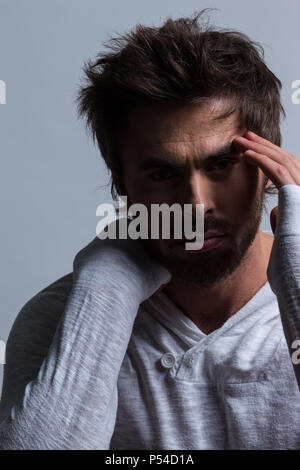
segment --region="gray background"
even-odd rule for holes
[[[5,81],[7,89],[7,103],[0,106],[0,151],[1,159],[0,186],[1,222],[0,245],[0,285],[1,293],[0,340],[6,341],[12,324],[22,306],[40,290],[58,278],[71,271],[74,255],[94,236],[98,219],[95,214],[97,205],[102,202],[111,202],[109,187],[109,175],[102,162],[99,152],[85,131],[83,122],[77,120],[74,101],[82,76],[82,63],[104,49],[103,42],[113,35],[129,30],[138,23],[157,26],[168,16],[175,18],[192,14],[196,10],[208,7],[219,8],[210,15],[212,23],[227,28],[238,29],[264,45],[266,62],[283,83],[282,99],[288,117],[282,124],[283,148],[299,157],[298,126],[300,107],[291,102],[291,82],[300,78],[299,45],[300,34],[299,23],[300,5],[299,1],[265,0],[216,0],[212,1],[172,0],[157,1],[133,0],[0,0],[0,79]],[[266,231],[270,230],[268,214],[261,228]],[[3,365],[0,365],[0,388],[2,384]]]

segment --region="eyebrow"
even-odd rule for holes
[[[139,170],[146,170],[158,167],[180,169],[186,165],[174,162],[169,160],[164,157],[156,156],[152,155],[148,155],[142,160],[139,166]],[[216,151],[206,156],[201,162],[201,166],[204,165],[210,164],[223,157],[233,153],[236,153],[237,151],[233,143],[234,142],[228,142]]]

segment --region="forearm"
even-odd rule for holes
[[[300,340],[300,186],[288,185],[281,187],[278,194],[279,198],[279,205],[277,225],[268,270],[268,278],[271,287],[277,297],[283,327],[287,343],[291,357],[295,350],[293,346],[295,340]],[[299,365],[293,363],[295,373],[300,389],[300,370]]]
[[[120,368],[130,337],[133,325],[139,306],[139,294],[138,289],[142,287],[137,273],[132,272],[126,279],[122,272],[126,273],[127,266],[116,265],[102,261],[96,274],[84,269],[76,277],[64,311],[55,333],[52,343],[36,378],[27,384],[22,400],[13,404],[9,416],[0,424],[0,449],[108,449],[114,426],[117,407],[117,381]]]
[[[117,378],[130,336],[134,319],[138,308],[133,296],[124,299],[123,293],[118,291],[118,287],[108,287],[104,295],[92,288],[78,283],[73,287],[63,316],[56,331],[52,344],[36,379],[28,384],[22,402],[13,405],[10,417],[1,426],[0,437],[0,448],[45,449],[103,449],[108,448],[113,429],[117,404],[116,388]]]

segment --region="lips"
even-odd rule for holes
[[[224,233],[214,230],[210,230],[204,233],[204,240],[215,237],[220,237],[225,235]]]
[[[180,249],[184,250],[186,255],[188,256],[192,255],[193,257],[195,253],[202,253],[210,251],[213,251],[215,248],[222,247],[228,238],[226,234],[224,234],[220,235],[220,232],[218,232],[218,236],[213,236],[207,237],[204,241],[203,245],[200,249],[196,247],[187,249],[185,244],[189,241],[187,240],[182,241],[184,240],[177,241],[176,246]],[[207,234],[205,235],[208,235],[208,231]]]
[[[226,236],[224,235],[218,235],[220,236],[216,236],[208,237],[208,238],[204,240],[204,242],[203,247],[198,251],[203,252],[212,250],[215,248],[222,245]]]
[[[207,240],[214,239],[218,239],[216,240],[217,242],[219,238],[224,237],[227,235],[226,233],[218,231],[219,230],[206,230],[208,231],[204,232],[204,244]],[[173,240],[177,243],[191,243],[191,240],[188,239],[184,237],[183,238],[179,240],[175,239]]]
[[[214,230],[208,230],[208,231],[204,233],[204,241],[209,239],[211,238],[222,237],[226,235],[226,233],[221,232]],[[183,243],[190,242],[190,240],[189,240],[184,237],[183,238],[179,240],[173,239],[177,242]]]

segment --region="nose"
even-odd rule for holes
[[[215,209],[213,185],[210,180],[199,172],[201,171],[194,171],[189,177],[184,186],[184,204],[192,204],[193,212],[196,208],[196,204],[204,204],[204,214],[214,213]]]

